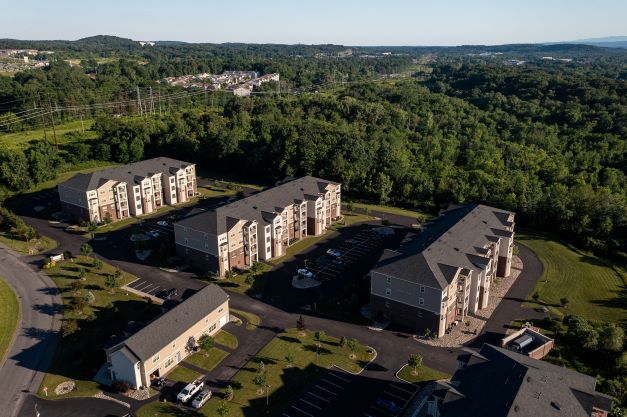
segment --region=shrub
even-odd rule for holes
[[[215,343],[213,338],[208,335],[204,335],[199,338],[198,343],[201,349],[205,351],[209,351],[214,345]]]
[[[254,275],[250,274],[248,274],[245,279],[246,284],[250,285],[250,286],[254,285],[256,279]]]
[[[315,340],[319,342],[323,338],[325,334],[324,331],[319,330],[314,333],[314,336]]]
[[[121,393],[125,393],[129,391],[130,389],[130,385],[129,383],[125,381],[120,381],[118,380],[113,382],[111,386],[114,391]]]
[[[67,337],[73,334],[79,330],[79,327],[76,320],[64,320],[61,329],[62,337]]]
[[[233,389],[231,386],[232,385],[228,385],[225,390],[225,398],[227,401],[231,401],[233,398],[234,394]]]
[[[103,265],[103,263],[102,261],[98,259],[94,259],[93,262],[93,267],[97,270],[98,270],[102,269]]]

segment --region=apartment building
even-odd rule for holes
[[[428,329],[440,338],[455,320],[463,320],[466,315],[487,307],[490,288],[496,276],[509,276],[514,242],[514,213],[482,205],[471,204],[462,206],[451,206],[432,222],[426,225],[420,233],[409,235],[397,250],[385,250],[371,274],[371,310],[374,317],[389,321],[417,332]]]
[[[152,379],[166,375],[191,353],[202,335],[214,335],[229,322],[229,296],[217,285],[211,284],[200,290],[186,300],[153,321],[120,343],[106,349],[107,362],[111,381],[125,381],[135,389],[142,387],[149,387]]]
[[[173,205],[185,202],[195,195],[197,190],[195,164],[164,157],[160,157],[89,173],[81,173],[58,185],[58,192],[62,210],[78,221],[88,221],[101,223],[108,219],[114,221],[129,217],[150,213],[165,205]]]
[[[596,378],[569,369],[513,352],[509,350],[485,344],[479,352],[472,351],[458,356],[458,369],[449,381],[437,381],[424,388],[406,408],[403,417],[415,417],[427,415],[435,417],[466,417],[470,416],[503,417],[538,417],[553,416],[576,417],[607,417],[612,405],[612,398],[596,391]]]
[[[256,261],[277,258],[284,255],[287,247],[296,241],[309,236],[316,236],[324,233],[328,226],[341,217],[341,184],[308,176],[297,179],[292,179],[248,197],[209,211],[194,212],[174,225],[177,256],[198,269],[216,271],[221,277],[227,271],[235,269],[246,269]]]

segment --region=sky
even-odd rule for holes
[[[172,40],[215,43],[232,42],[303,44],[384,45],[441,45],[531,43],[560,41],[610,36],[627,35],[627,0],[617,0],[371,0],[256,0],[203,0],[110,0],[90,1],[80,0],[0,0],[0,38],[33,39],[74,39],[101,34],[114,35],[139,40]]]

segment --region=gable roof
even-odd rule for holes
[[[130,351],[139,361],[145,361],[154,355],[229,299],[227,293],[214,283],[206,286],[184,301],[159,317],[119,344],[107,350],[111,352],[124,349]]]
[[[59,185],[78,190],[86,191],[93,190],[97,188],[109,180],[113,180],[117,182],[124,182],[131,186],[139,182],[144,178],[160,173],[167,175],[171,175],[178,170],[194,164],[165,157],[159,157],[138,162],[101,170],[90,173],[79,173]]]
[[[506,229],[512,227],[514,213],[479,204],[470,204],[462,206],[455,206],[444,212],[436,219],[427,225],[421,233],[409,236],[404,244],[395,251],[385,250],[373,271],[435,288],[444,289],[452,282],[460,269],[474,270],[484,268],[488,261],[484,247],[486,243],[498,241],[498,236],[512,236],[513,232]]]
[[[608,410],[612,401],[606,396],[595,391],[596,382],[595,378],[505,349],[485,344],[481,349],[477,360],[471,360],[476,354],[470,354],[468,365],[454,374],[448,387],[441,408],[442,415],[453,417],[470,416],[495,417],[554,417],[590,417],[593,406]]]
[[[306,200],[316,200],[322,194],[326,192],[329,185],[339,185],[337,183],[310,176],[306,176],[289,181],[247,197],[205,212],[196,212],[179,221],[177,225],[192,228],[196,230],[217,235],[224,233],[228,230],[227,218],[239,220],[256,221],[260,224],[268,224],[287,206],[301,203]]]

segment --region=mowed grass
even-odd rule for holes
[[[537,291],[539,295],[539,301],[546,304],[563,314],[574,314],[583,316],[591,320],[613,321],[623,323],[627,322],[627,286],[617,266],[613,266],[610,262],[596,256],[584,254],[544,235],[525,235],[517,234],[517,242],[528,247],[536,253],[544,266],[544,270],[534,289],[528,296],[528,304],[534,304],[531,297]],[[562,307],[559,299],[564,297],[568,298],[569,302],[566,308]]]
[[[167,374],[167,378],[174,381],[179,381],[188,383],[193,381],[201,377],[202,375],[194,371],[179,365],[171,372]]]
[[[11,249],[19,253],[27,255],[33,255],[49,251],[53,249],[58,245],[56,241],[50,238],[45,236],[27,241],[18,238],[14,238],[6,233],[0,232],[0,243],[4,244]]]
[[[199,367],[203,369],[208,373],[214,369],[217,365],[229,355],[229,353],[223,350],[216,347],[213,347],[206,352],[202,351],[193,354],[186,358],[185,362],[192,364]]]
[[[313,331],[300,332],[294,328],[276,336],[261,350],[257,356],[244,365],[229,383],[234,390],[234,399],[228,403],[228,417],[253,417],[265,415],[265,391],[252,382],[260,367],[259,362],[264,362],[264,371],[267,376],[268,394],[270,407],[268,415],[275,416],[286,406],[288,402],[306,386],[319,376],[320,369],[330,368],[334,365],[338,365],[352,372],[359,372],[375,355],[371,349],[359,343],[354,353],[346,347],[339,347],[339,339],[325,335],[320,339],[319,358],[316,354],[316,343]],[[223,400],[223,393],[214,393],[214,397],[200,410],[205,416],[217,416],[216,410]],[[160,416],[160,406],[150,405]],[[154,415],[138,413],[142,416]]]
[[[20,309],[18,300],[13,290],[5,281],[0,278],[0,365],[3,363],[6,352],[12,342],[18,322]]]
[[[61,398],[54,393],[55,387],[63,381],[74,381],[77,388],[62,397],[74,396],[91,396],[100,390],[97,383],[92,380],[99,367],[107,360],[102,347],[112,335],[121,335],[130,320],[146,324],[160,313],[160,307],[142,298],[118,288],[111,290],[105,287],[105,277],[115,271],[114,267],[105,263],[101,269],[94,268],[92,258],[81,256],[72,261],[66,260],[45,271],[60,289],[63,302],[62,310],[64,323],[74,319],[79,327],[75,332],[59,339],[51,365],[40,387],[38,394],[43,397],[43,387],[48,387],[48,399]],[[89,303],[80,311],[72,307],[75,297],[88,297],[91,292],[94,298],[93,302]],[[121,286],[129,283],[138,278],[124,272],[119,282]],[[72,289],[71,284],[78,281],[83,282],[83,288],[78,290]],[[86,271],[84,280],[80,280],[78,271],[82,268]],[[37,329],[33,329],[33,337],[38,337]]]
[[[9,148],[20,148],[28,146],[28,142],[34,140],[44,140],[44,129],[33,129],[14,133],[0,134],[0,147],[5,146]],[[55,124],[57,140],[58,144],[66,144],[72,141],[71,135],[66,135],[66,133],[75,132],[82,132],[81,120],[59,124]],[[85,138],[90,139],[96,138],[97,133],[89,130],[95,122],[91,119],[84,119]],[[46,126],[47,138],[50,143],[54,143],[54,138],[51,124]]]
[[[238,341],[235,335],[225,330],[220,330],[214,338],[215,342],[226,347],[235,350],[238,346]]]
[[[237,317],[246,321],[246,329],[251,330],[255,330],[261,323],[261,319],[258,315],[248,312],[240,310],[234,309],[230,309],[230,312]]]
[[[414,218],[415,219],[421,219],[421,221],[432,216],[425,213],[414,210],[410,210],[402,208],[390,206],[370,204],[364,203],[358,203],[354,202],[353,205],[356,208],[369,210],[371,214],[375,211],[383,213],[395,214],[396,215]]]
[[[404,381],[412,383],[422,383],[437,380],[450,378],[451,375],[438,371],[432,368],[428,367],[424,365],[419,366],[416,371],[408,365],[405,365],[398,371],[397,376],[398,378]]]

